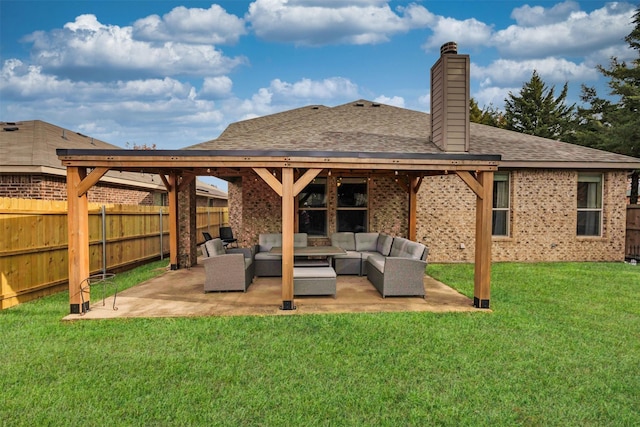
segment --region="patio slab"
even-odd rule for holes
[[[424,279],[426,298],[416,297],[392,297],[382,298],[366,277],[350,276],[338,276],[336,298],[329,296],[307,296],[295,298],[296,310],[284,311],[279,309],[281,302],[281,277],[257,277],[246,293],[240,292],[223,292],[203,293],[203,286],[205,275],[203,265],[197,265],[191,268],[164,272],[159,276],[118,293],[116,301],[117,310],[113,310],[113,297],[107,298],[103,307],[100,288],[92,291],[91,311],[83,315],[74,314],[66,316],[65,320],[123,318],[150,317],[173,317],[266,315],[293,315],[327,313],[401,312],[406,311],[441,312],[453,312],[488,311],[474,308],[472,300],[440,282],[428,276]]]

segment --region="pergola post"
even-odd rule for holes
[[[493,175],[493,171],[486,171],[482,172],[478,172],[477,180],[480,185],[481,194],[477,194],[476,209],[476,233],[475,256],[474,287],[474,306],[477,308],[490,308],[491,257],[492,241],[492,217]]]
[[[170,270],[176,270],[179,268],[178,241],[178,173],[171,173],[168,178],[169,189],[167,187],[168,193],[169,215],[169,229],[170,263]]]
[[[85,295],[80,295],[83,291],[81,287],[83,280],[88,278],[90,269],[89,248],[88,205],[87,192],[83,191],[79,193],[78,189],[87,172],[85,167],[67,167],[68,235],[69,293],[70,314],[78,314],[88,310],[90,305],[90,298],[89,287],[85,286]]]
[[[286,310],[291,310],[295,309],[294,300],[293,268],[294,254],[294,169],[286,167],[282,169],[282,304],[281,309]]]

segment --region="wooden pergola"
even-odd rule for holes
[[[67,169],[69,277],[70,313],[80,313],[90,305],[86,296],[82,307],[80,283],[90,275],[89,253],[88,208],[87,192],[109,171],[132,171],[159,175],[168,192],[169,216],[170,263],[172,269],[178,269],[178,193],[192,182],[198,176],[236,176],[242,171],[254,171],[281,197],[282,215],[282,309],[293,309],[293,248],[295,220],[295,197],[316,177],[324,170],[365,171],[372,174],[386,174],[400,172],[407,180],[405,187],[409,195],[408,238],[416,240],[417,195],[424,176],[456,173],[476,195],[476,222],[474,292],[474,307],[489,308],[490,294],[493,173],[497,171],[500,155],[472,155],[465,153],[426,154],[422,153],[377,153],[285,151],[219,150],[92,150],[58,149],[57,155]]]

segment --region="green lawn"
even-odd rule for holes
[[[618,263],[494,264],[490,312],[445,314],[409,313],[162,319],[128,319],[62,322],[68,310],[68,295],[63,293],[0,312],[0,394],[0,425],[146,425],[253,425],[276,426],[341,425],[432,425],[631,426],[640,424],[640,268]],[[427,273],[471,296],[473,292],[473,265],[430,265]],[[152,275],[159,263],[117,276],[123,287]]]

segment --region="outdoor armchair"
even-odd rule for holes
[[[238,248],[226,250],[221,239],[217,238],[206,242],[202,247],[204,257],[202,261],[205,269],[205,275],[204,292],[219,291],[241,291],[246,292],[254,277],[255,265],[253,257],[253,250],[249,248]]]

